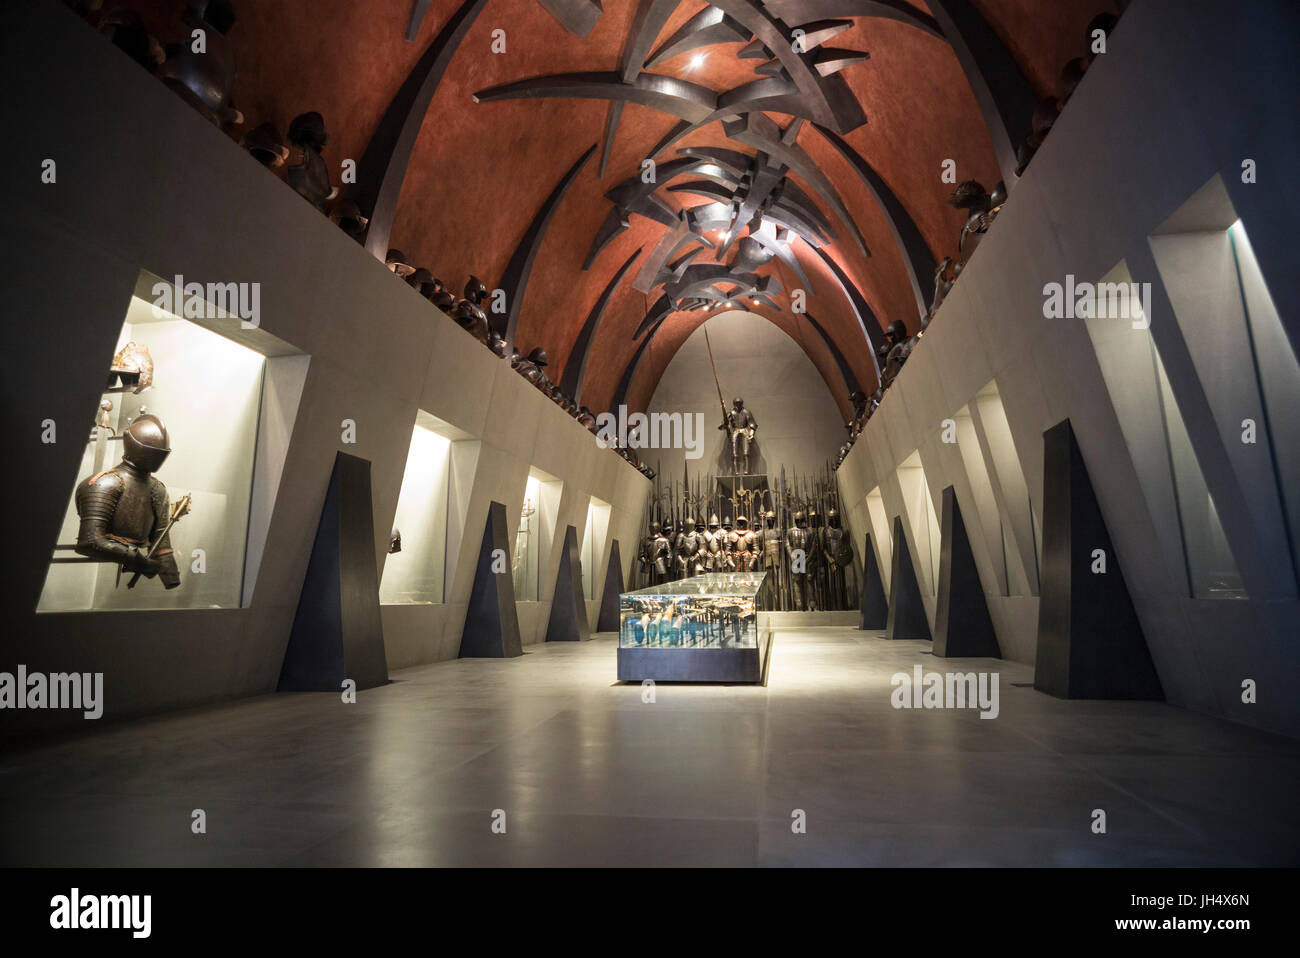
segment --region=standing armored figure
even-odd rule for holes
[[[808,565],[810,553],[814,544],[812,531],[808,528],[808,519],[802,511],[796,511],[794,515],[794,525],[786,531],[785,544],[791,560],[790,574],[791,588],[791,605],[793,611],[812,611],[810,604]]]
[[[663,581],[672,581],[676,579],[675,546],[676,539],[674,526],[671,518],[664,518],[661,524],[661,531],[669,546],[669,557],[666,572]]]
[[[166,590],[180,586],[180,577],[166,530],[170,514],[170,506],[166,486],[153,475],[170,453],[167,430],[155,415],[145,414],[136,418],[123,433],[123,460],[115,466],[92,476],[80,483],[75,491],[75,502],[80,521],[76,547],[77,553],[95,560],[119,564],[125,571],[140,573],[149,578],[158,575]],[[146,554],[156,544],[153,556]]]
[[[675,545],[676,565],[678,578],[685,578],[701,574],[704,568],[705,552],[703,537],[696,529],[696,520],[688,516],[683,520],[682,528],[677,537]]]
[[[639,557],[644,580],[647,584],[654,585],[664,581],[667,571],[671,553],[668,541],[662,534],[659,522],[651,522],[649,534],[643,538]]]
[[[756,422],[748,409],[744,407],[743,400],[738,397],[733,400],[733,408],[726,412],[726,419],[719,428],[727,432],[730,445],[732,470],[735,475],[750,475],[750,446],[754,438],[757,426]]]
[[[707,529],[703,534],[704,558],[704,569],[709,572],[719,572],[724,571],[724,554],[726,546],[726,535],[720,531],[718,518],[716,514],[711,514]]]
[[[736,571],[735,556],[733,550],[733,523],[729,516],[723,518],[720,536],[721,558],[719,571],[732,572]]]
[[[732,556],[734,557],[734,570],[740,572],[753,572],[754,564],[755,533],[749,529],[747,517],[740,515],[735,519],[735,530],[730,534]]]
[[[841,525],[838,512],[832,508],[827,512],[827,525],[821,535],[821,549],[828,573],[829,588],[828,607],[836,609],[846,609],[850,607],[845,586],[845,569],[852,564],[853,558],[852,544]]]

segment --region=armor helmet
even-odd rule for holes
[[[794,522],[797,527],[801,527],[807,525],[807,518],[802,511],[795,511],[793,518]]]
[[[432,287],[435,281],[431,271],[425,268],[418,268],[406,278],[406,282],[422,294],[425,295],[432,291]]]
[[[477,305],[481,303],[486,297],[488,293],[487,287],[483,281],[475,276],[471,275],[467,281],[464,288],[464,298]]]
[[[659,522],[655,521],[650,523],[650,532],[654,535],[658,535],[661,531],[661,527]]]
[[[896,319],[890,323],[886,331],[886,335],[895,344],[904,342],[908,337],[906,327],[902,321]]]
[[[682,521],[682,528],[683,532],[689,533],[694,531],[696,527],[696,522],[694,518],[687,516]]]
[[[129,340],[113,358],[110,369],[109,388],[113,387],[119,378],[123,386],[131,386],[133,394],[139,394],[152,385],[154,365],[147,347]]]
[[[709,519],[708,527],[713,530],[716,530],[719,526],[719,520],[716,514],[712,514]]]
[[[163,53],[156,40],[148,32],[139,14],[133,10],[118,9],[110,11],[102,16],[99,23],[99,31],[110,38],[111,42],[142,66],[151,71],[163,60]]]
[[[345,233],[359,240],[363,236],[368,223],[368,218],[363,215],[355,202],[345,198],[336,205],[330,217]]]
[[[124,460],[144,472],[149,473],[155,472],[163,464],[170,452],[167,430],[159,418],[152,414],[143,414],[134,419],[123,433]]]
[[[724,530],[730,531],[733,527],[732,521],[730,517],[724,517],[722,524]]]
[[[743,401],[741,397],[737,397],[733,399],[733,408],[737,409],[737,410],[743,407]]]
[[[291,121],[288,131],[287,138],[291,144],[305,150],[309,149],[319,153],[324,147],[328,139],[323,118],[319,112],[313,111],[298,115]]]
[[[736,528],[742,530],[747,530],[748,526],[748,519],[743,515],[736,516],[735,524]]]
[[[535,347],[528,355],[528,361],[537,366],[546,366],[548,363],[548,358],[544,349],[540,347]]]
[[[444,289],[434,293],[430,298],[434,305],[445,312],[449,312],[455,307],[455,297],[448,291]]]
[[[396,248],[390,248],[385,258],[385,264],[390,271],[403,278],[413,273],[416,269],[409,265],[407,256],[404,252]]]
[[[264,122],[245,134],[243,144],[248,152],[263,165],[269,168],[280,167],[288,157],[289,152],[275,126],[268,122]]]
[[[506,358],[508,352],[506,340],[494,329],[489,329],[489,339],[488,346],[493,353],[502,358]]]
[[[967,180],[958,185],[948,199],[948,203],[952,206],[959,209],[987,209],[987,194],[982,184],[975,180]]]

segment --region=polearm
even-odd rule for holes
[[[719,427],[728,431],[728,441],[730,441],[730,430],[731,420],[722,395],[707,329],[705,327],[706,346],[710,360],[711,368],[719,400],[722,417],[722,425]],[[735,466],[734,461],[732,467],[734,472]]]
[[[163,531],[154,542],[146,554],[146,558],[152,558],[162,541],[166,538],[176,521],[188,513],[190,509],[191,496],[188,492],[172,505],[169,517]],[[136,572],[128,582],[128,589],[133,588],[141,577],[142,572]]]

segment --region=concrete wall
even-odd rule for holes
[[[381,573],[413,426],[421,409],[455,430],[446,604],[384,608],[383,621],[390,669],[456,656],[489,501],[503,501],[516,524],[528,470],[537,467],[564,483],[542,599],[521,615],[526,643],[544,638],[559,540],[567,523],[584,531],[588,495],[614,506],[597,575],[604,576],[610,541],[619,538],[628,574],[650,483],[418,295],[174,95],[57,3],[23,4],[0,40],[16,81],[1,110],[6,128],[26,133],[0,160],[11,189],[3,262],[10,356],[22,359],[5,377],[5,405],[14,430],[9,484],[11,542],[25,544],[7,562],[2,670],[104,672],[109,719],[274,690],[335,456],[340,450],[371,460],[376,555]],[[247,608],[35,615],[34,609],[119,330],[141,271],[203,282],[261,283],[261,337],[311,356]],[[2,733],[83,724],[77,712],[5,712]],[[41,443],[42,422],[49,418],[68,441]],[[342,443],[341,421],[356,422],[356,443]],[[41,184],[42,162],[56,161],[56,182]]]
[[[684,462],[692,475],[730,473],[730,455],[724,432],[718,429],[722,415],[704,333],[707,328],[720,386],[729,409],[734,397],[741,396],[757,421],[757,457],[751,458],[751,470],[776,477],[783,465],[789,474],[796,470],[805,475],[822,469],[836,455],[845,435],[840,412],[821,374],[797,343],[778,327],[757,314],[735,311],[719,313],[693,332],[666,367],[647,408],[647,412],[703,414],[703,457],[688,462],[682,449],[647,450],[642,457],[656,467],[664,479],[681,479]]]
[[[1035,536],[1041,519],[1043,431],[1066,417],[1071,420],[1167,697],[1174,704],[1293,734],[1300,733],[1300,703],[1289,691],[1300,674],[1295,565],[1279,520],[1281,499],[1294,494],[1300,475],[1268,468],[1269,444],[1242,445],[1240,422],[1258,411],[1208,376],[1193,304],[1223,293],[1222,260],[1179,258],[1184,247],[1225,250],[1226,243],[1163,242],[1170,235],[1222,231],[1240,216],[1280,316],[1274,349],[1300,342],[1289,229],[1300,219],[1300,197],[1289,182],[1299,139],[1293,91],[1275,79],[1288,73],[1300,32],[1295,4],[1259,0],[1230,8],[1205,0],[1135,0],[1067,107],[925,336],[838,473],[840,487],[857,543],[868,529],[864,498],[879,486],[889,516],[906,515],[898,466],[918,451],[935,503],[945,485],[954,484],[1005,656],[1032,663],[1036,644]],[[1158,415],[1136,380],[1110,391],[1084,320],[1044,318],[1044,285],[1074,277],[1095,283],[1122,266],[1138,282],[1151,283],[1151,332],[1249,598],[1236,601],[1192,598],[1168,478],[1159,482],[1162,442],[1125,442],[1140,433],[1132,417]],[[970,413],[957,432],[980,446],[969,468],[959,445],[942,442],[943,420]],[[1002,580],[1017,570],[1031,582],[1028,596],[1005,596]],[[1244,337],[1238,290],[1235,310],[1217,310],[1215,320]],[[1258,705],[1242,703],[1242,682],[1259,683]],[[1243,183],[1243,160],[1254,160],[1259,180]],[[1000,428],[989,386],[994,385],[1007,422]],[[933,623],[934,596],[922,590]],[[1010,488],[1021,484],[1031,505]],[[1005,563],[999,527],[1007,534]]]

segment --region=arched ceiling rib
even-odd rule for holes
[[[587,343],[582,400],[595,409],[609,402],[629,361],[644,341],[633,336],[667,286],[645,288],[644,275],[664,276],[651,256],[684,215],[720,201],[732,203],[731,227],[663,256],[675,288],[701,291],[686,279],[735,262],[741,237],[764,199],[745,205],[750,189],[780,190],[755,237],[771,257],[742,271],[772,283],[771,305],[746,305],[777,322],[808,351],[847,412],[846,382],[828,341],[865,389],[873,388],[876,370],[858,318],[839,281],[845,277],[882,325],[898,318],[914,330],[932,281],[932,263],[953,251],[965,214],[944,202],[953,185],[939,179],[943,160],[955,160],[958,177],[991,186],[1002,176],[984,115],[954,47],[941,34],[944,18],[979,15],[1039,96],[1051,94],[1062,64],[1082,52],[1085,25],[1109,0],[933,0],[716,0],[629,0],[598,5],[582,0],[478,0],[442,70],[415,128],[388,241],[458,291],[470,273],[496,285],[552,192],[591,143],[597,154],[577,170],[532,253],[530,274],[512,318],[519,348],[546,347],[558,382],[580,337]],[[399,92],[465,0],[321,0],[312,4],[235,0],[239,18],[229,35],[239,64],[235,98],[249,128],[267,120],[283,131],[298,112],[321,111],[331,137],[324,154],[336,180],[344,159],[362,160]],[[684,121],[691,127],[655,157],[661,171],[682,158],[689,172],[655,184],[657,218],[632,210],[588,264],[593,241],[618,205],[605,195],[632,177]],[[644,352],[628,401],[642,406],[672,352],[710,311],[668,312]],[[163,42],[180,40],[182,0],[125,0]],[[619,97],[500,99],[499,92],[558,75],[587,92]],[[826,339],[789,307],[792,289],[802,289]],[[805,25],[811,49],[799,54],[785,39],[795,25]],[[505,52],[493,53],[494,31],[504,31]],[[734,153],[743,155],[746,168],[737,184]],[[776,229],[790,229],[788,247],[776,242]]]

